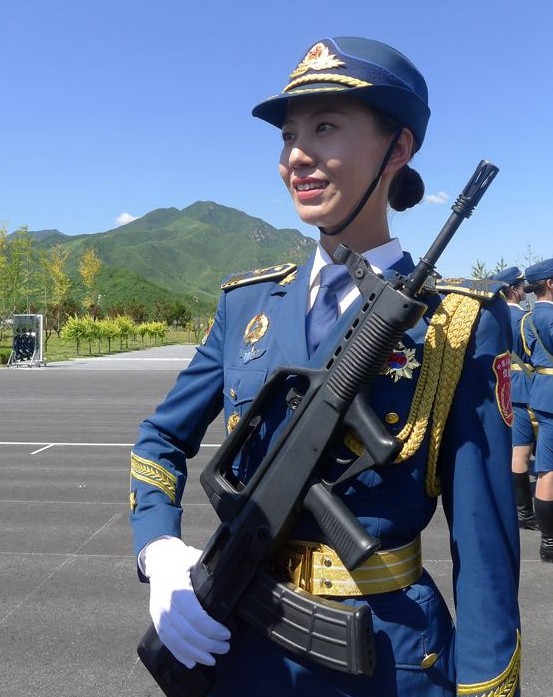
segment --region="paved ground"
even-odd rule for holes
[[[55,364],[40,368],[0,369],[0,696],[5,697],[157,697],[162,694],[136,657],[135,646],[148,624],[147,589],[136,580],[128,519],[128,456],[139,423],[165,395],[194,352],[192,347],[177,346]],[[553,566],[538,561],[538,532],[522,531],[521,603],[524,635],[523,694],[534,697],[552,697],[550,650],[553,621]],[[190,543],[202,546],[217,523],[198,483],[198,476],[224,435],[221,421],[216,421],[208,433],[199,455],[191,463],[191,478],[186,497]],[[444,517],[438,514],[423,538],[425,563],[452,604],[449,576],[451,570]]]

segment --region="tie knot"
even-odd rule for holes
[[[347,267],[342,264],[327,264],[320,270],[320,286],[331,288],[336,293],[343,289],[349,282],[351,278]]]

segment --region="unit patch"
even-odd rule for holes
[[[511,397],[511,381],[510,377],[511,363],[510,353],[506,352],[495,357],[492,365],[496,379],[495,393],[499,411],[503,419],[508,426],[512,426],[514,419]]]

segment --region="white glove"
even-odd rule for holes
[[[188,668],[193,668],[197,662],[210,666],[216,664],[214,654],[225,654],[229,649],[230,631],[223,625],[209,616],[201,606],[194,592],[191,581],[190,570],[200,558],[202,552],[185,544],[177,537],[167,537],[154,540],[143,551],[144,568],[145,574],[150,579],[150,600],[149,609],[155,628],[162,642],[176,658]]]

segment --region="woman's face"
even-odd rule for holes
[[[319,226],[331,231],[342,223],[353,210],[378,172],[391,138],[380,132],[375,118],[368,108],[351,100],[328,97],[314,97],[291,103],[282,129],[283,145],[279,167],[280,174],[291,195],[299,215],[305,223]],[[371,206],[367,205],[363,213],[370,215]],[[373,199],[368,202],[374,206]]]

